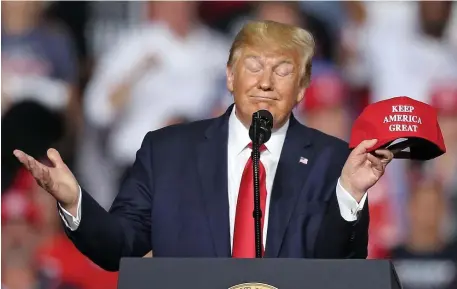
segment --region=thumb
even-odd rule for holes
[[[372,139],[370,140],[365,140],[360,143],[354,150],[353,153],[356,155],[358,155],[366,153],[368,149],[369,149],[374,146],[377,142],[377,139]]]
[[[51,161],[55,168],[61,168],[65,165],[61,157],[59,152],[55,149],[54,148],[50,148],[47,152],[47,155],[48,157]]]

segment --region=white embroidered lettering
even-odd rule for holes
[[[383,122],[389,124],[389,131],[396,132],[417,132],[419,124],[423,124],[420,116],[410,114],[415,110],[414,106],[402,105],[396,105],[392,106],[392,110],[393,114],[385,116]]]

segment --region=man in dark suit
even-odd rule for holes
[[[13,153],[32,173],[40,185],[56,198],[68,236],[80,251],[106,270],[117,270],[121,256],[142,256],[152,250],[155,257],[226,257],[255,258],[252,210],[253,204],[252,167],[250,141],[248,131],[253,113],[261,109],[270,110],[274,120],[271,139],[261,148],[260,167],[260,184],[263,231],[264,257],[325,258],[366,258],[367,252],[369,213],[365,193],[382,175],[388,162],[394,157],[388,150],[377,150],[377,157],[366,152],[377,140],[366,140],[350,153],[347,143],[302,125],[292,115],[291,110],[302,98],[310,80],[311,59],[314,47],[312,36],[303,29],[273,22],[249,22],[238,34],[232,46],[227,67],[227,86],[236,101],[220,118],[167,127],[147,134],[137,154],[136,160],[108,214],[80,186],[55,149],[47,151],[53,167],[44,166],[23,152],[17,150]]]

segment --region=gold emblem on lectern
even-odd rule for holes
[[[236,285],[229,288],[230,289],[279,289],[273,286],[261,283],[244,283],[242,284]]]

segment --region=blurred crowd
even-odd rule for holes
[[[217,116],[226,110],[232,99],[225,86],[225,68],[232,39],[244,22],[254,19],[268,19],[304,27],[313,33],[317,46],[312,71],[312,81],[303,101],[295,110],[295,115],[302,123],[348,141],[353,121],[367,104],[396,96],[408,96],[436,107],[447,150],[445,155],[428,162],[394,160],[381,180],[369,193],[370,227],[369,258],[388,258],[394,261],[405,289],[442,288],[457,288],[457,143],[457,2],[329,2],[259,2],[237,1],[199,2],[131,2],[1,1],[2,135],[1,158],[2,288],[13,289],[41,288],[116,289],[117,273],[105,272],[77,251],[64,234],[54,200],[37,186],[31,176],[23,170],[11,152],[17,147],[46,163],[46,148],[53,147],[58,150],[81,184],[104,207],[108,210],[146,132],[169,125]]]

